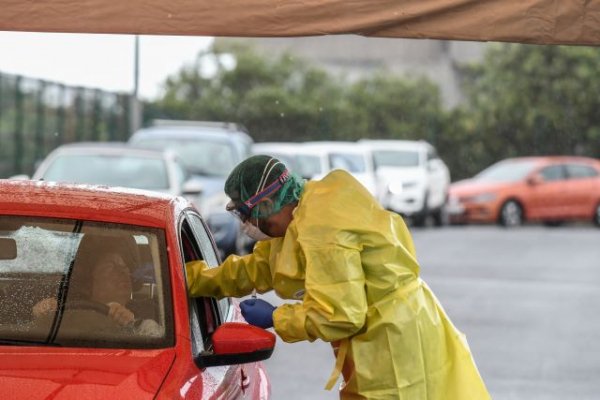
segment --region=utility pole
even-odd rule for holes
[[[130,130],[129,135],[130,135],[141,127],[142,115],[142,106],[138,98],[139,84],[139,35],[135,35],[134,42],[134,81],[133,90],[130,101]]]

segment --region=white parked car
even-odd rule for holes
[[[368,148],[372,155],[377,185],[377,197],[383,207],[410,218],[415,226],[423,226],[430,215],[436,225],[442,225],[444,221],[444,216],[450,182],[450,173],[445,163],[439,157],[435,148],[425,141],[391,140],[360,140],[359,143]]]
[[[270,142],[254,143],[252,150],[253,154],[262,154],[274,156],[284,162],[288,168],[306,179],[320,179],[333,169],[342,169],[348,171],[375,196],[376,190],[374,172],[371,158],[367,150],[362,146],[354,142],[330,141],[315,141],[298,143],[286,142]]]
[[[253,155],[268,155],[277,158],[285,164],[287,168],[301,175],[305,178],[311,178],[312,176],[308,177],[304,176],[301,172],[297,170],[297,162],[298,148],[302,143],[286,142],[259,142],[257,143],[253,143],[251,150]]]
[[[316,175],[314,179],[320,179],[328,172],[335,169],[341,169],[347,171],[363,184],[371,194],[376,195],[376,185],[374,169],[372,158],[367,148],[355,142],[331,141],[315,141],[313,142],[305,142],[302,149],[305,153],[319,156],[325,170],[321,173]]]

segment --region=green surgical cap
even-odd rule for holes
[[[275,158],[267,155],[256,155],[250,157],[243,161],[234,168],[226,180],[224,189],[226,194],[236,204],[243,203],[256,194],[259,188],[265,188],[278,179],[287,168],[282,162]],[[251,213],[252,217],[259,218],[266,218],[280,211],[282,207],[291,203],[298,201],[302,192],[304,185],[304,180],[294,173],[290,173],[290,177],[284,182],[282,187],[274,193],[268,197],[268,201],[262,202],[253,208]]]

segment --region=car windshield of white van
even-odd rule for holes
[[[378,151],[373,151],[373,157],[374,165],[376,169],[380,167],[417,167],[420,165],[419,158],[419,153],[415,151],[401,150],[382,150]]]

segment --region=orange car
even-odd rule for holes
[[[450,188],[448,208],[450,223],[498,223],[505,226],[517,226],[526,221],[542,221],[548,225],[556,225],[568,220],[590,220],[600,227],[600,161],[592,158],[563,156],[514,158],[503,160],[487,168],[472,178],[453,183]]]

